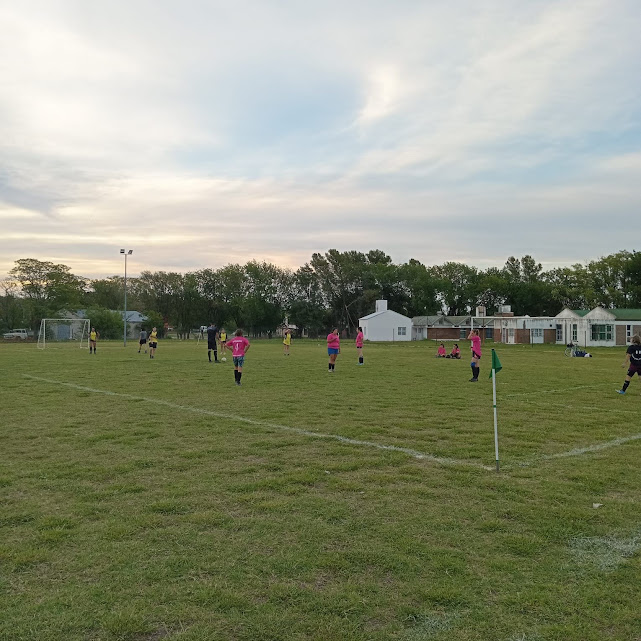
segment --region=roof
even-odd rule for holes
[[[397,316],[410,321],[411,319],[396,311],[387,309],[388,310],[381,310],[359,318],[359,321],[368,320],[380,316],[387,314]]]
[[[581,317],[583,317],[591,311],[591,310],[582,309],[576,310],[577,309],[573,310],[570,310],[578,316]]]
[[[617,320],[641,320],[641,309],[609,309],[607,311],[614,315]]]
[[[382,311],[375,312],[360,318],[359,320],[368,320],[372,318],[376,317],[386,312],[388,310],[380,310]]]

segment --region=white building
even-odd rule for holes
[[[410,341],[412,337],[412,319],[394,311],[387,309],[387,300],[377,300],[375,312],[359,319],[359,326],[362,327],[365,340],[374,341]]]

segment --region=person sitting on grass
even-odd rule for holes
[[[437,358],[445,358],[446,356],[446,351],[445,347],[443,343],[441,343],[437,351]]]
[[[460,359],[461,358],[460,351],[458,344],[454,344],[453,348],[450,354],[447,355],[446,358],[456,359]]]
[[[616,391],[620,394],[625,394],[631,380],[635,373],[639,376],[641,376],[641,337],[638,335],[634,335],[631,339],[631,344],[626,351],[626,359],[622,366],[628,368],[627,376],[621,389]]]

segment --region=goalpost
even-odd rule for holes
[[[37,349],[44,349],[54,344],[78,344],[80,348],[89,348],[90,319],[42,319],[38,336]]]

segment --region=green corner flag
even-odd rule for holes
[[[496,353],[494,349],[492,349],[492,357],[491,368],[489,378],[492,378],[492,370],[494,370],[498,373],[502,368],[502,366],[497,354]]]

